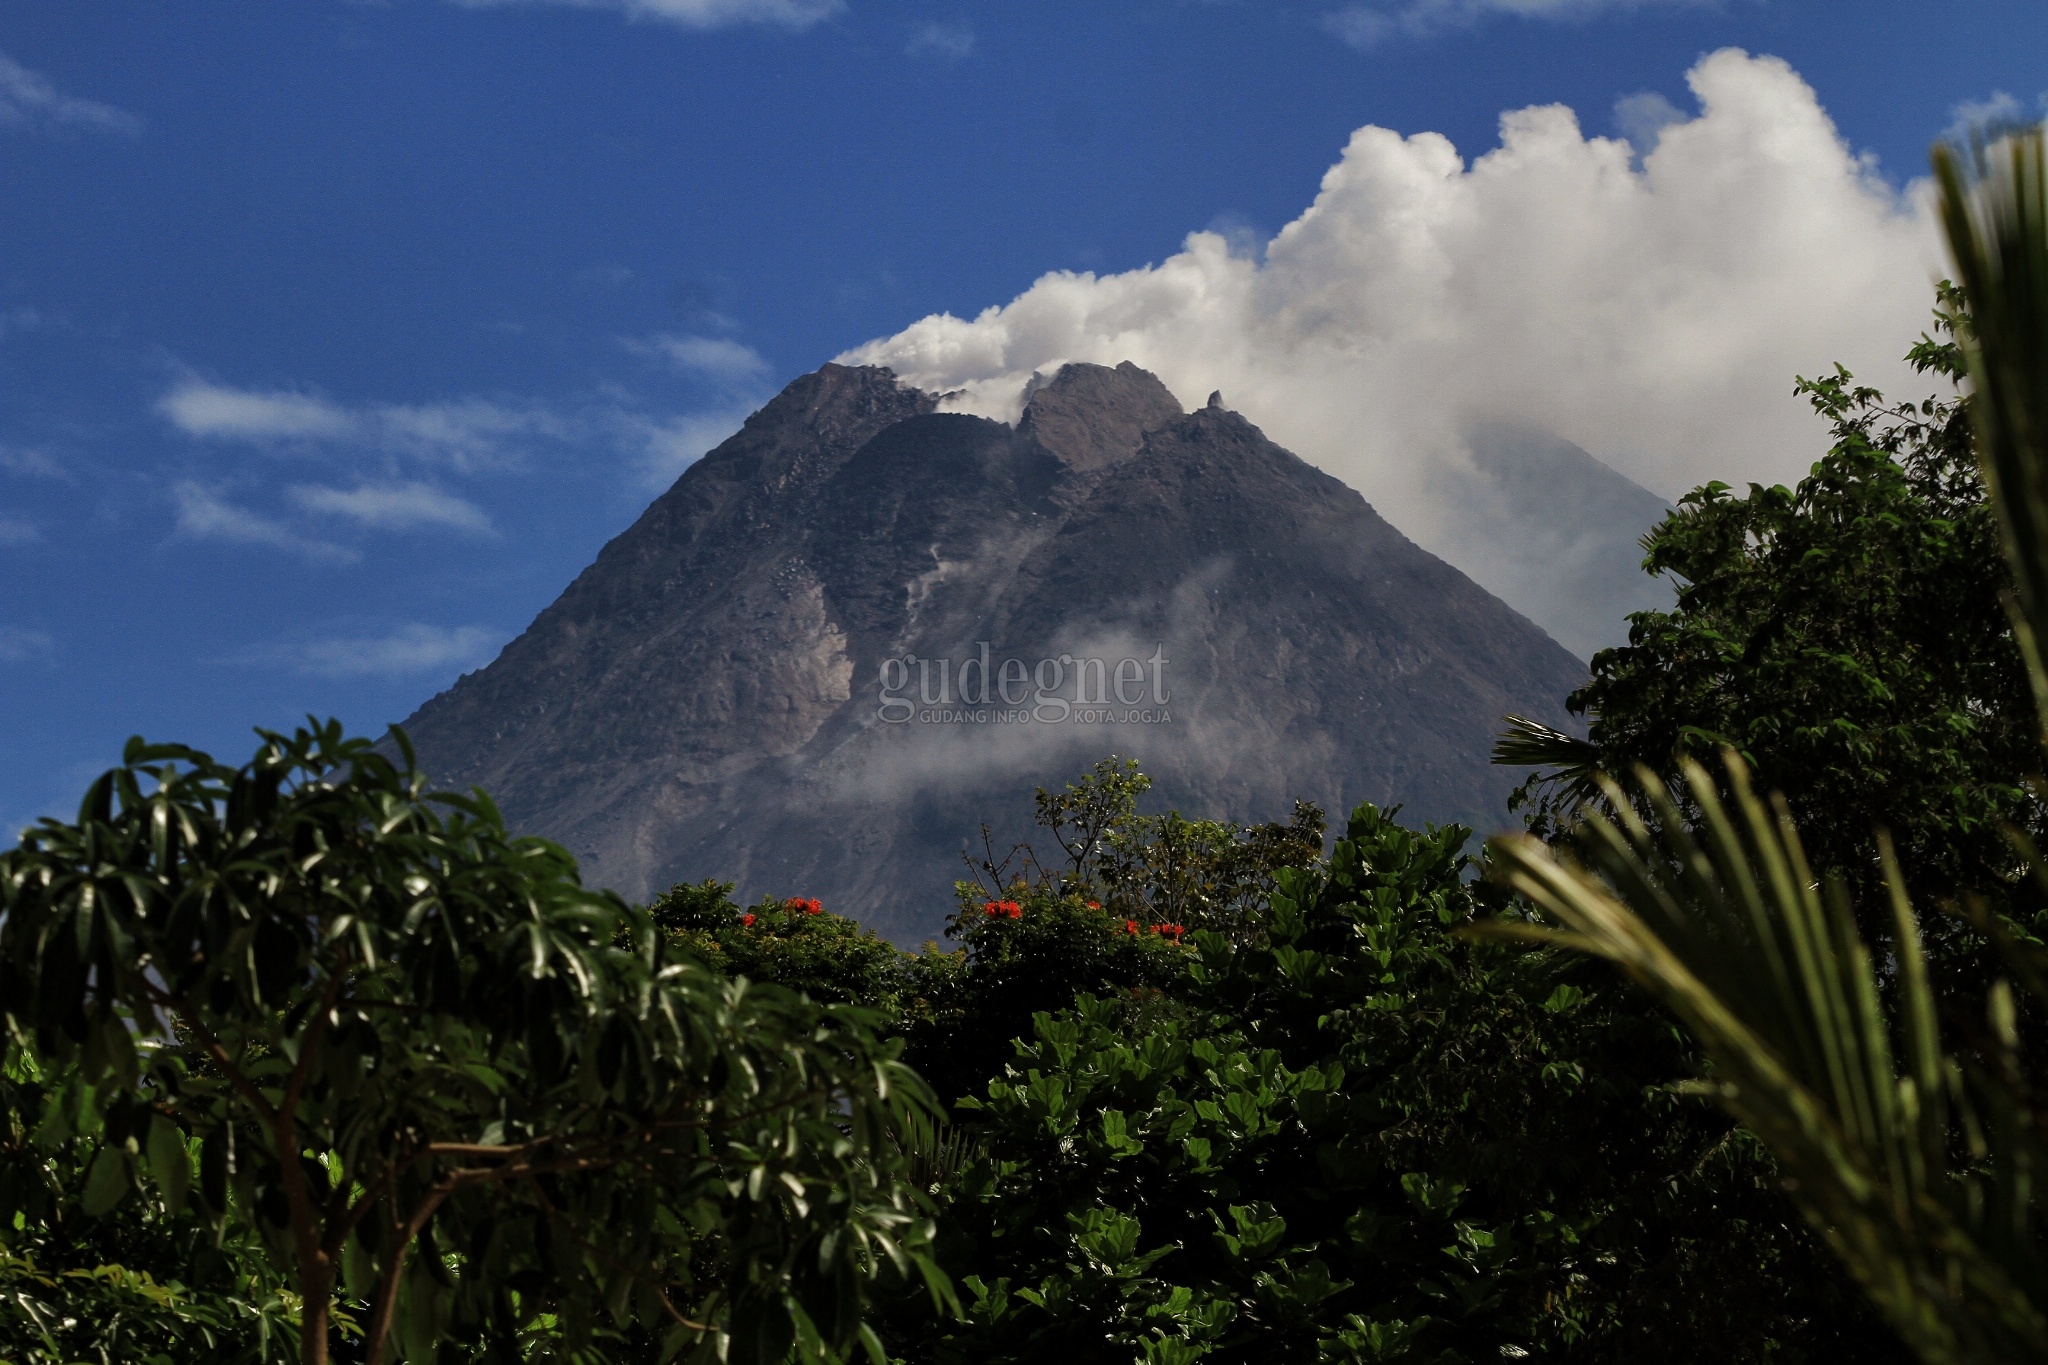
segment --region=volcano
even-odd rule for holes
[[[1191,413],[1150,373],[1125,365],[1069,365],[1033,384],[1015,425],[942,410],[943,397],[902,385],[887,369],[830,365],[797,380],[686,472],[487,668],[465,676],[404,723],[435,781],[489,790],[514,828],[558,840],[581,858],[587,879],[637,899],[707,875],[738,883],[741,895],[813,896],[905,943],[937,933],[985,822],[1003,839],[1028,833],[1034,787],[1058,784],[1109,753],[1134,758],[1155,779],[1153,798],[1192,817],[1283,819],[1299,797],[1340,812],[1363,800],[1405,807],[1406,817],[1501,828],[1511,776],[1487,762],[1491,738],[1510,710],[1566,727],[1562,698],[1585,678],[1584,665],[1527,619],[1392,528],[1353,490],[1272,443],[1216,396]]]

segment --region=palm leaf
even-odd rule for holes
[[[2038,644],[2048,632],[2048,177],[2042,130],[2037,126],[1964,151],[1944,146],[1934,152],[1942,221],[1958,277],[1969,300],[1973,324],[1961,338],[1973,390],[1971,411],[1986,481],[1998,511],[2016,591],[2015,628],[2034,683],[2037,711],[2048,718],[2048,680]]]
[[[1639,794],[1658,819],[1647,823],[1610,781],[1607,810],[1584,823],[1576,861],[1525,837],[1492,841],[1498,875],[1562,927],[1501,926],[1499,931],[1557,942],[1609,958],[1662,1000],[1700,1042],[1713,1065],[1712,1094],[1777,1152],[1796,1202],[1923,1361],[1947,1365],[2048,1360],[2048,1317],[2031,1218],[2030,1172],[2044,1156],[2010,1093],[1966,1085],[1962,1067],[1941,1052],[1915,921],[1887,846],[1884,861],[1894,900],[1898,1058],[1871,953],[1857,937],[1844,895],[1817,889],[1786,810],[1757,798],[1740,758],[1727,754],[1728,801],[1698,763],[1682,764],[1700,827],[1689,831],[1673,794],[1647,770],[1639,774]]]
[[[1599,765],[1601,751],[1597,745],[1524,716],[1509,713],[1501,718],[1509,728],[1497,736],[1490,756],[1494,765],[1557,768],[1554,776],[1568,780],[1589,776]]]

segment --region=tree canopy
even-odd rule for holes
[[[837,1360],[873,1337],[864,1320],[867,1286],[881,1272],[932,1271],[917,1193],[902,1180],[898,1128],[927,1104],[924,1089],[862,1011],[727,977],[676,951],[643,913],[580,885],[572,859],[542,840],[509,838],[486,797],[427,793],[419,776],[330,724],[265,739],[240,769],[179,746],[130,743],[122,765],[92,784],[75,822],[44,821],[0,859],[0,1000],[12,1041],[65,1084],[45,1099],[39,1141],[94,1133],[83,1208],[105,1214],[146,1178],[172,1216],[190,1204],[220,1232],[248,1230],[302,1303],[301,1359],[327,1360],[336,1289],[363,1303],[364,1358],[426,1360],[451,1333],[517,1358],[535,1331],[577,1355],[608,1332],[654,1332],[666,1359],[687,1348],[726,1361]]]

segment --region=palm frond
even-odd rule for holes
[[[1505,766],[1551,767],[1559,770],[1554,776],[1567,780],[1588,776],[1599,766],[1601,751],[1597,745],[1519,714],[1507,714],[1501,719],[1508,728],[1497,735],[1491,754],[1492,764]]]
[[[1802,1210],[1921,1359],[1940,1365],[2048,1360],[2048,1320],[2029,1174],[2045,1155],[2012,1094],[1995,1086],[1966,1086],[1963,1067],[1941,1052],[1915,921],[1888,846],[1883,853],[1894,900],[1898,1057],[1871,952],[1858,938],[1845,896],[1816,886],[1785,807],[1758,798],[1739,757],[1726,755],[1729,800],[1696,762],[1682,765],[1699,826],[1689,831],[1673,792],[1644,770],[1637,788],[1657,822],[1651,825],[1610,781],[1608,811],[1587,817],[1576,863],[1523,836],[1492,841],[1500,875],[1562,927],[1514,929],[1609,958],[1661,999],[1698,1039],[1711,1059],[1719,1101],[1776,1151]]]
[[[1933,155],[1942,221],[1955,268],[1970,304],[1972,325],[1960,339],[1974,392],[1970,405],[1986,482],[1997,508],[2015,581],[2014,625],[2033,680],[2037,711],[2048,718],[2048,674],[2040,653],[2048,632],[2048,151],[2039,125],[1968,149],[1939,145]]]
[[[932,1196],[940,1196],[968,1166],[980,1158],[983,1152],[983,1141],[979,1135],[923,1110],[905,1111],[898,1131],[894,1135],[896,1145],[906,1159],[908,1182]]]

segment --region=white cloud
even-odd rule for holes
[[[0,512],[0,546],[17,546],[38,543],[42,538],[39,529],[29,520]]]
[[[264,546],[300,554],[318,562],[343,563],[356,561],[360,554],[349,548],[299,534],[286,525],[230,503],[196,482],[187,481],[177,484],[172,491],[177,508],[177,533],[185,538]]]
[[[750,406],[736,405],[725,409],[655,421],[638,421],[633,424],[634,441],[640,446],[642,481],[650,491],[664,491],[697,459],[735,433],[750,413]]]
[[[648,341],[627,342],[628,347],[641,353],[659,356],[681,371],[699,375],[731,388],[750,388],[759,385],[768,378],[771,368],[767,360],[750,347],[732,340],[691,335],[660,335]]]
[[[236,389],[187,375],[158,402],[158,411],[188,436],[276,447],[343,447],[416,458],[465,473],[517,464],[534,445],[577,439],[581,432],[577,422],[541,406],[516,406],[473,397],[428,404],[341,404],[319,396],[289,391]]]
[[[35,448],[0,445],[0,471],[17,476],[49,479],[70,482],[75,480],[53,457],[43,451]]]
[[[160,400],[159,410],[189,436],[250,441],[345,439],[357,434],[359,421],[341,408],[323,399],[295,393],[236,390],[190,378]]]
[[[906,49],[909,55],[934,57],[952,61],[962,60],[974,53],[977,42],[975,31],[969,23],[961,22],[926,22],[913,30]]]
[[[79,127],[132,136],[141,133],[143,123],[136,116],[105,103],[63,95],[44,77],[0,52],[0,127],[47,129],[57,127]]]
[[[263,646],[244,651],[235,658],[239,663],[287,668],[303,674],[333,678],[380,677],[399,678],[425,673],[472,669],[488,662],[505,639],[502,632],[480,626],[444,627],[412,622],[380,635],[343,636]]]
[[[389,531],[444,527],[489,533],[492,521],[481,507],[426,480],[530,469],[535,452],[616,458],[635,481],[656,492],[667,487],[690,463],[738,429],[765,396],[771,367],[756,351],[736,341],[685,334],[625,341],[627,348],[711,381],[719,391],[713,405],[697,413],[658,417],[617,391],[562,406],[466,398],[428,404],[344,403],[299,391],[241,389],[186,375],[158,400],[157,411],[181,432],[196,439],[247,445],[270,454],[311,457],[358,472],[355,487],[300,484],[287,493],[302,512]],[[195,483],[180,484],[181,530],[186,535],[354,554],[298,534],[286,525],[225,503]],[[13,468],[9,461],[29,454],[0,447],[0,468]]]
[[[1215,233],[1195,233],[1165,262],[1115,275],[1052,272],[1014,300],[969,320],[938,314],[845,354],[845,362],[883,364],[926,390],[967,390],[955,406],[1009,417],[1030,374],[1072,360],[1143,365],[1192,405],[1214,389],[1282,444],[1355,486],[1403,531],[1463,568],[1485,561],[1482,547],[1460,543],[1473,476],[1465,434],[1486,421],[1540,427],[1569,440],[1666,497],[1710,478],[1774,482],[1796,477],[1820,454],[1823,428],[1791,390],[1794,374],[1824,372],[1835,360],[1902,396],[1927,389],[1898,359],[1925,324],[1938,258],[1923,193],[1893,191],[1842,142],[1812,92],[1784,62],[1728,49],[1702,59],[1687,76],[1702,112],[1666,126],[1639,165],[1627,142],[1584,136],[1569,108],[1535,106],[1502,117],[1501,146],[1467,165],[1442,135],[1360,128],[1307,210],[1268,243],[1262,259],[1235,252]]]
[[[711,29],[747,24],[763,24],[801,31],[844,11],[842,0],[454,0],[466,8],[493,8],[514,5],[551,4],[576,8],[614,10],[631,19],[662,21],[693,29]]]
[[[405,530],[439,526],[486,534],[493,529],[487,513],[472,503],[421,482],[378,485],[366,484],[347,489],[318,486],[296,486],[289,491],[294,502],[311,514],[349,519],[372,529]]]
[[[47,659],[54,655],[56,647],[53,637],[42,631],[0,624],[0,663],[15,664],[31,663]]]
[[[1349,44],[1364,51],[1391,37],[1427,38],[1446,31],[1469,27],[1490,16],[1503,15],[1528,19],[1575,19],[1606,11],[1705,4],[1712,0],[1407,0],[1403,3],[1351,4],[1329,13],[1324,20],[1328,29]]]
[[[1961,101],[1950,109],[1951,124],[1943,134],[1948,140],[1966,143],[1974,136],[1994,135],[1999,130],[2030,122],[2039,122],[2041,109],[2048,109],[2048,95],[2041,95],[2031,113],[2017,98],[2002,90],[1995,90],[1986,99]]]
[[[1659,92],[1640,92],[1617,99],[1614,109],[1616,125],[1640,156],[1653,150],[1664,128],[1687,121],[1687,115]]]

